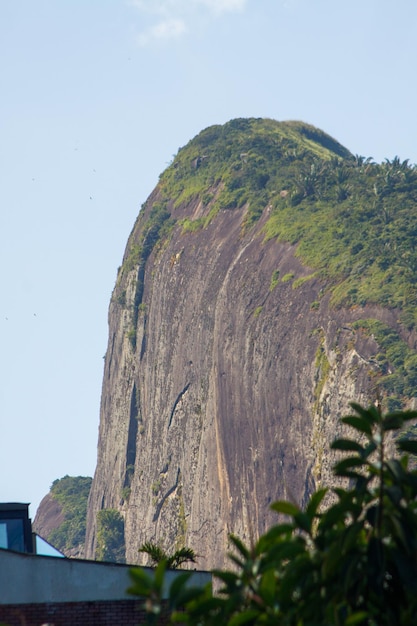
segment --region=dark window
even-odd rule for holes
[[[31,523],[28,513],[28,509],[29,505],[18,503],[0,503],[0,548],[16,551],[18,552],[33,553],[33,543]]]
[[[22,519],[2,519],[0,522],[0,547],[20,552],[25,552],[24,533],[24,527]]]

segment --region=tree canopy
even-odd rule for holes
[[[95,555],[96,560],[120,563],[125,563],[124,518],[117,509],[103,509],[97,512],[97,537]]]

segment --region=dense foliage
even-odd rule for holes
[[[82,477],[84,476],[72,477],[67,475],[62,478],[55,480],[52,484],[50,491],[51,496],[58,501],[61,506],[64,517],[62,524],[51,532],[46,539],[59,550],[66,551],[78,549],[85,544],[87,503],[92,481],[91,477]]]
[[[388,308],[401,308],[403,312],[402,320],[405,326],[412,328],[416,323],[417,292],[416,288],[417,254],[415,250],[417,206],[417,168],[395,158],[380,165],[357,158],[353,160],[307,161],[294,183],[289,197],[280,197],[273,201],[273,212],[265,228],[266,238],[279,237],[298,245],[297,254],[330,283],[333,304],[349,306],[375,303]]]
[[[103,509],[97,512],[97,534],[95,556],[96,560],[120,563],[125,563],[125,557],[124,520],[120,513],[115,509]]]
[[[341,420],[356,431],[356,438],[335,440],[332,447],[346,455],[334,467],[335,476],[346,480],[348,486],[317,490],[303,511],[293,502],[281,501],[272,505],[273,510],[286,517],[273,527],[252,546],[246,546],[236,537],[231,537],[236,551],[230,556],[234,564],[234,570],[213,572],[221,585],[219,593],[213,595],[210,587],[199,589],[188,586],[190,571],[175,580],[170,589],[167,605],[162,600],[166,560],[159,564],[153,577],[138,569],[132,570],[131,594],[145,597],[150,623],[158,623],[159,619],[193,625],[219,625],[347,626],[357,624],[364,626],[399,626],[417,623],[417,471],[409,457],[417,454],[417,440],[401,435],[396,437],[397,457],[388,459],[386,452],[388,440],[395,431],[400,432],[406,423],[417,419],[417,412],[398,412],[383,414],[378,406],[371,406],[367,410],[353,403],[354,413]]]
[[[388,393],[387,402],[389,409],[400,409],[402,404],[398,402],[399,397],[414,397],[417,389],[417,355],[400,336],[394,329],[378,320],[372,318],[359,320],[352,324],[352,328],[360,330],[366,334],[374,337],[379,347],[379,352],[374,356],[379,368],[378,386]]]

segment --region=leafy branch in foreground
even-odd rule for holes
[[[405,423],[417,418],[416,411],[383,414],[379,407],[371,406],[367,409],[352,403],[353,413],[341,419],[356,433],[354,438],[337,439],[331,446],[343,456],[334,466],[334,475],[348,480],[348,488],[320,489],[313,493],[304,510],[288,501],[275,502],[271,507],[285,519],[271,528],[249,549],[236,537],[231,537],[234,549],[230,557],[234,564],[234,570],[213,571],[220,584],[219,592],[213,596],[210,588],[189,587],[191,571],[182,575],[171,585],[167,601],[161,600],[166,561],[160,561],[153,578],[138,570],[132,570],[133,585],[129,592],[145,597],[151,623],[157,623],[160,616],[172,623],[199,625],[217,625],[350,626],[397,626],[416,623],[417,609],[417,471],[410,462],[410,455],[417,455],[417,440],[398,436]],[[387,438],[392,436],[391,430],[396,438],[397,456],[387,459]],[[330,504],[325,508],[323,503],[325,496],[330,497]]]

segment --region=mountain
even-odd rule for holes
[[[97,520],[110,510],[123,519],[127,562],[140,562],[138,548],[146,541],[156,541],[169,551],[186,544],[199,555],[199,568],[222,567],[232,532],[247,541],[263,532],[275,519],[268,505],[283,497],[302,504],[314,488],[331,481],[329,444],[342,430],[338,419],[352,400],[366,404],[378,398],[390,409],[412,405],[417,382],[416,303],[417,168],[398,158],[379,164],[350,152],[321,130],[300,122],[279,122],[267,119],[238,119],[204,130],[178,152],[142,208],[130,236],[109,306],[109,338],[103,379],[97,465],[88,504],[86,557],[97,555]]]
[[[62,552],[67,556],[83,558],[84,552],[84,547],[86,527],[87,502],[92,480],[91,477],[72,477],[67,475],[53,482],[49,492],[42,500],[37,510],[33,524],[33,529],[36,533]]]

